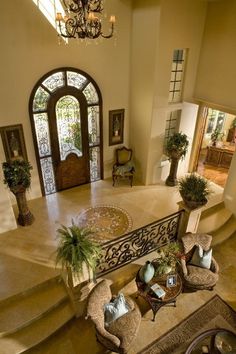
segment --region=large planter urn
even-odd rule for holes
[[[30,211],[27,204],[26,195],[26,189],[24,186],[20,185],[19,185],[16,187],[11,188],[11,192],[15,195],[19,212],[19,214],[17,220],[20,225],[25,226],[30,225],[32,224],[34,220],[34,216],[33,215]]]
[[[188,208],[192,210],[200,207],[206,204],[207,203],[207,199],[205,197],[205,199],[201,201],[189,200],[187,199],[180,193],[182,197],[184,203]]]
[[[169,186],[173,186],[177,185],[177,172],[179,160],[184,158],[187,152],[189,142],[186,134],[179,132],[175,132],[167,139],[166,146],[166,153],[171,163],[169,176],[167,178],[165,183]]]
[[[178,165],[180,157],[174,155],[171,159],[171,163],[169,176],[167,178],[165,184],[168,186],[173,186],[177,185],[177,175]]]

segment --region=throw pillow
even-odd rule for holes
[[[202,247],[199,244],[196,248],[191,260],[190,261],[189,263],[203,268],[210,269],[211,265],[212,253],[212,249],[207,250],[209,251],[204,251]]]
[[[126,303],[124,295],[121,293],[113,300],[114,301],[104,305],[105,327],[106,326],[110,325],[109,324],[129,311],[129,305]]]

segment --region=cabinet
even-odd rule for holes
[[[220,167],[222,167],[229,168],[233,155],[235,151],[235,146],[231,146],[221,147],[223,148],[212,146],[208,146],[207,148],[207,152],[206,159],[204,163],[214,165]]]

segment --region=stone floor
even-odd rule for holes
[[[151,222],[177,211],[179,207],[178,203],[181,199],[176,187],[168,187],[164,185],[144,186],[136,184],[131,188],[125,181],[121,181],[120,185],[113,188],[110,180],[96,182],[90,185],[82,186],[45,197],[30,201],[29,206],[36,219],[33,225],[26,227],[19,227],[15,230],[0,235],[0,247],[2,256],[0,266],[0,278],[2,290],[2,298],[15,292],[14,277],[17,281],[18,290],[28,286],[26,280],[28,273],[23,271],[17,264],[26,260],[36,265],[48,267],[48,272],[55,270],[54,258],[57,242],[56,237],[56,230],[61,223],[67,225],[82,211],[89,207],[102,204],[119,206],[127,211],[133,219],[133,229]],[[231,238],[222,244],[215,247],[214,252],[215,257],[220,265],[220,279],[214,291],[202,291],[195,293],[185,293],[178,296],[177,307],[163,307],[156,316],[156,322],[151,322],[152,314],[147,305],[141,298],[137,300],[143,315],[139,333],[128,354],[134,354],[177,324],[211,297],[217,293],[236,309],[236,274],[235,255],[236,233]],[[96,342],[94,329],[90,321],[82,318],[72,320],[59,331],[39,346],[28,352],[33,354],[99,354],[107,352],[102,346]],[[114,292],[121,289],[124,293],[135,297],[136,289],[134,279],[136,273],[140,266],[145,260],[140,260],[109,275],[114,283],[112,288]],[[36,282],[49,275],[42,271],[31,274],[32,280]],[[214,186],[215,193],[211,197],[210,204],[213,199],[222,199],[222,188]],[[6,282],[7,276],[11,273],[12,281]],[[14,263],[13,257],[17,260]],[[5,264],[3,260],[5,256]]]

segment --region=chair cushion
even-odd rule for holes
[[[132,162],[129,162],[123,165],[116,165],[114,166],[114,170],[113,174],[117,175],[124,176],[128,173],[128,174],[132,174],[134,170],[134,166]]]
[[[129,306],[126,301],[123,294],[121,292],[113,301],[104,305],[105,327],[106,326],[110,325],[109,324],[129,311]]]
[[[212,253],[212,249],[207,250],[209,251],[204,251],[203,248],[199,245],[198,244],[191,259],[189,263],[190,264],[204,268],[209,269],[210,269],[211,265]]]
[[[188,274],[189,275],[185,276],[185,280],[190,284],[197,287],[202,288],[215,285],[218,279],[218,274],[214,273],[210,270],[205,268],[202,268],[191,265],[187,265]]]

